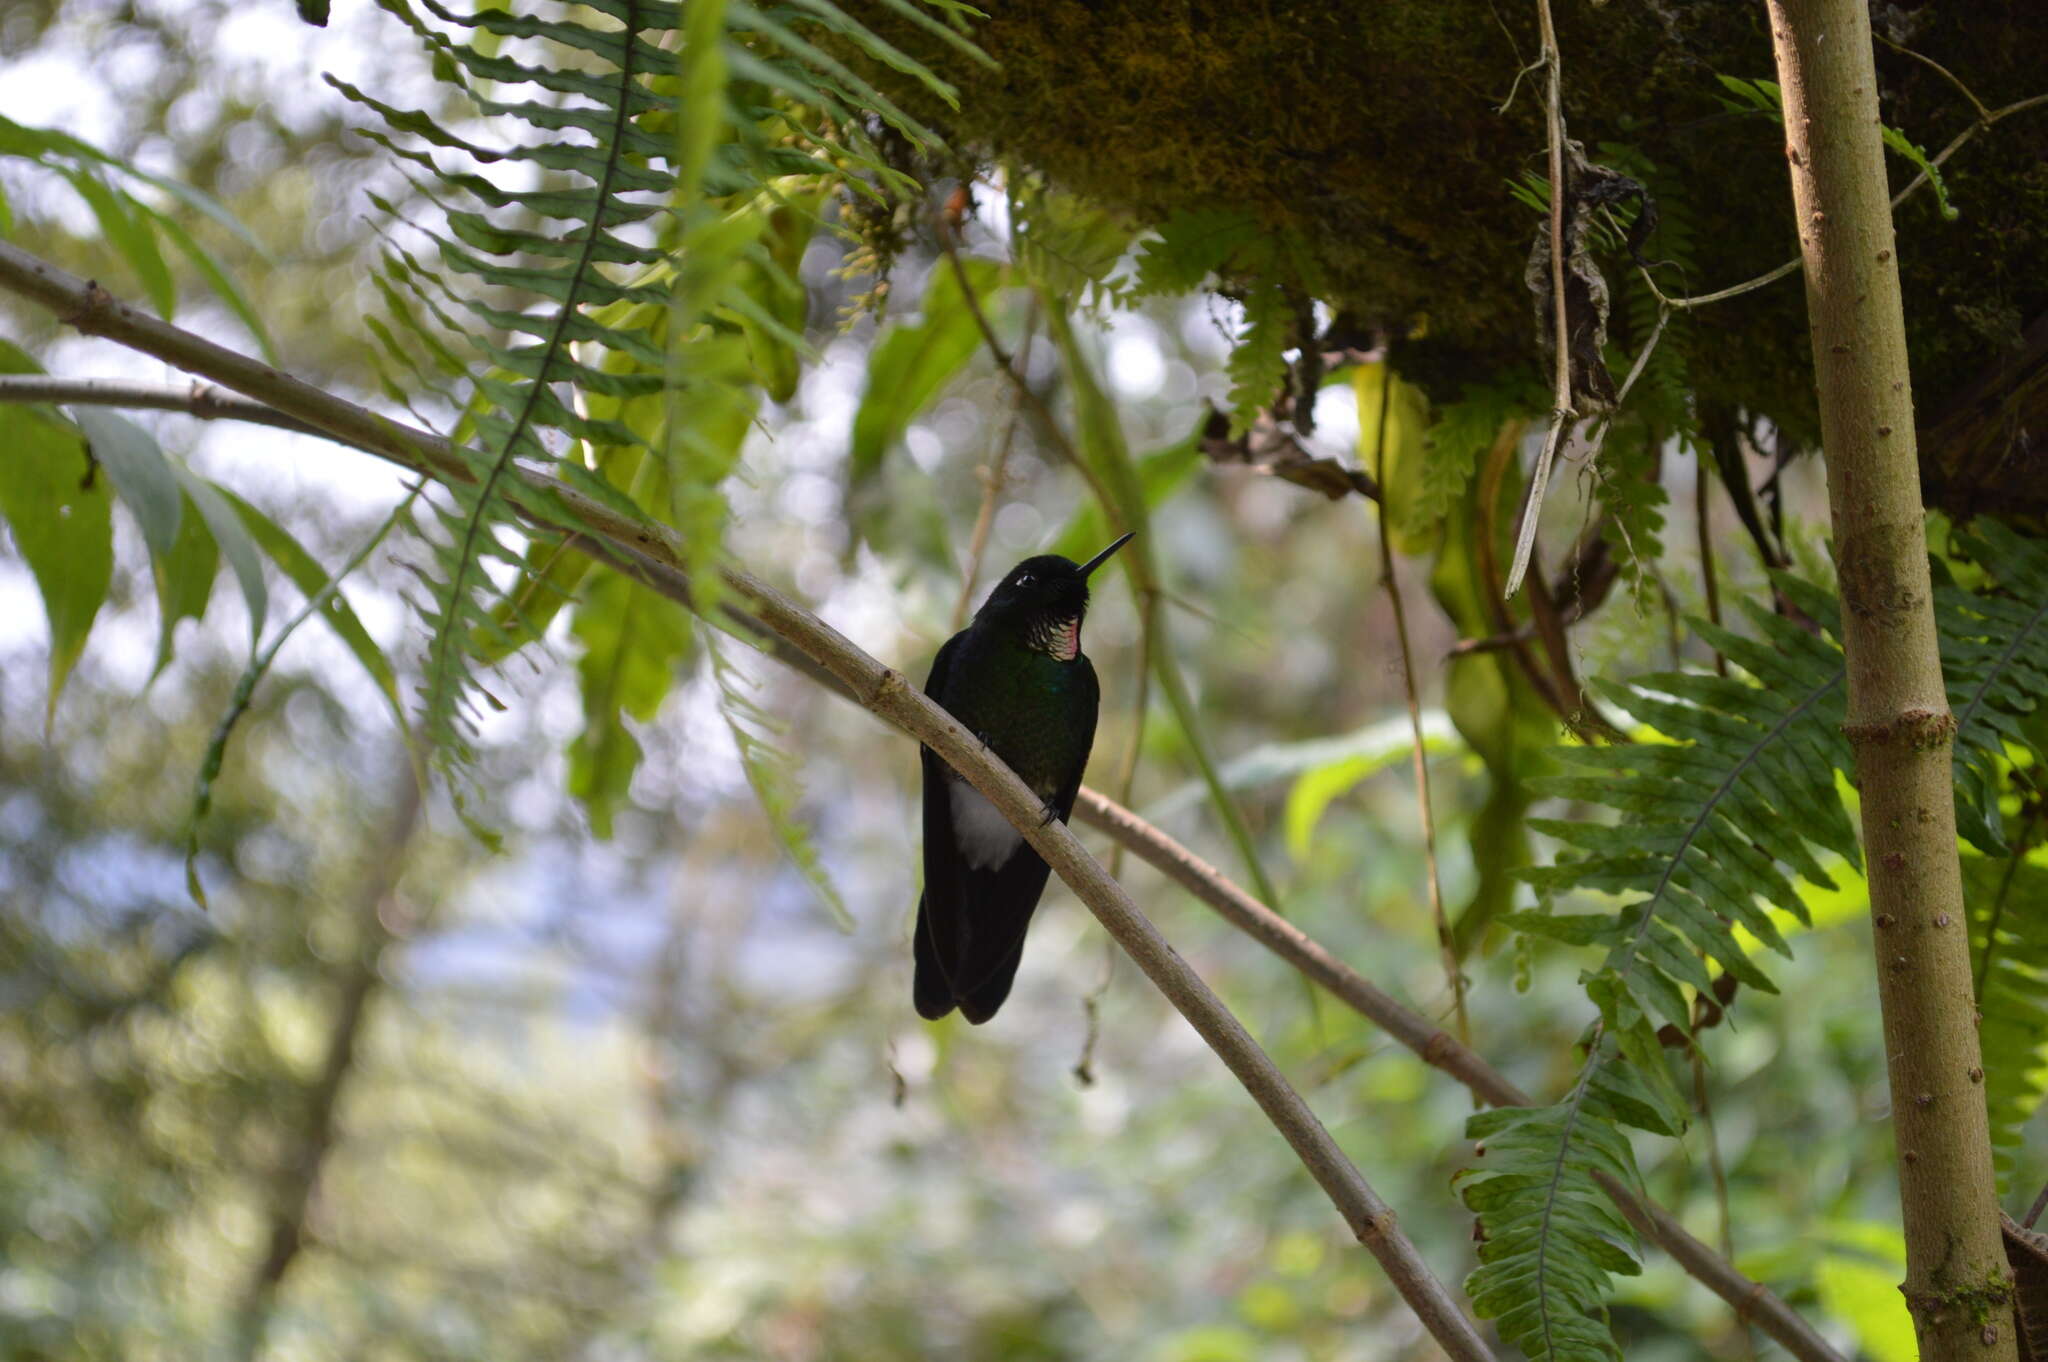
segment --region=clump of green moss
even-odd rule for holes
[[[1438,396],[1536,358],[1523,269],[1539,216],[1508,193],[1509,182],[1546,164],[1540,75],[1522,73],[1537,51],[1532,12],[1483,0],[1393,0],[1366,10],[1295,0],[1251,6],[1224,1],[1036,0],[995,4],[973,35],[998,66],[978,67],[877,7],[863,18],[941,70],[961,91],[957,112],[872,61],[863,71],[973,154],[1038,170],[1062,187],[1152,224],[1184,209],[1231,208],[1307,243],[1319,295],[1369,322],[1415,332],[1403,368]],[[1689,260],[1662,282],[1697,294],[1751,278],[1796,254],[1779,127],[1766,115],[1730,111],[1715,76],[1769,77],[1773,67],[1762,7],[1745,0],[1558,7],[1567,121],[1597,161],[1615,144],[1648,161],[1684,196],[1696,229]],[[1948,164],[1949,189],[1963,216],[1948,223],[1923,199],[1900,214],[1900,251],[1921,409],[1932,412],[1995,359],[2014,328],[2048,312],[2048,271],[2040,267],[2048,221],[2048,179],[2044,109],[1983,133]],[[1801,287],[1793,279],[1698,312],[1688,341],[1690,378],[1703,396],[1767,415],[1799,439],[1815,430]],[[1938,60],[1993,106],[2048,89],[2037,55],[2048,48],[2048,8],[2030,0],[1986,0],[1963,15],[1932,4],[1894,23],[1890,36]],[[1885,118],[1933,150],[1972,123],[1975,110],[1938,72],[1880,45]]]

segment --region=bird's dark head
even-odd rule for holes
[[[976,620],[1021,629],[1030,645],[1066,662],[1078,655],[1080,626],[1089,602],[1089,575],[1133,536],[1127,533],[1083,565],[1059,555],[1040,555],[1024,560],[1006,574],[977,612]]]

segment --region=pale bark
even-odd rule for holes
[[[1781,84],[1795,214],[1800,234],[1839,576],[1848,682],[1847,735],[1854,751],[1868,867],[1908,1260],[1904,1290],[1926,1362],[1999,1362],[2016,1357],[2010,1282],[2000,1236],[1955,829],[1951,749],[1955,727],[1943,683],[1927,558],[1905,330],[1881,136],[1868,9],[1865,0],[1770,0],[1769,12]]]

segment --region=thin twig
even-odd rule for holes
[[[1155,585],[1138,585],[1136,589],[1139,608],[1139,661],[1137,683],[1132,702],[1132,731],[1119,766],[1117,782],[1117,798],[1129,805],[1142,750],[1145,722],[1149,706],[1156,614],[1160,593]],[[1123,848],[1119,845],[1112,850],[1110,870],[1113,877],[1121,873]]]
[[[1016,390],[1020,402],[1032,411],[1055,449],[1086,481],[1098,502],[1106,506],[1111,502],[1097,475],[1067,435],[1044,399],[1017,368],[1010,353],[1000,342],[973,287],[950,226],[942,217],[937,223],[936,236],[955,278],[965,303],[990,355],[1000,371]]]
[[[981,510],[975,513],[975,531],[967,543],[967,566],[961,575],[961,597],[952,604],[952,631],[957,634],[967,622],[967,608],[975,603],[975,580],[981,577],[981,559],[989,546],[989,526],[995,525],[995,506],[1004,494],[1004,484],[1010,472],[1010,454],[1018,436],[1018,422],[1024,413],[1024,399],[1019,397],[1004,427],[1004,439],[995,448],[995,460],[981,469]],[[1038,302],[1034,296],[1030,313],[1024,322],[1024,339],[1018,348],[1019,357],[1030,355],[1030,338],[1038,323]],[[968,287],[963,274],[960,287]]]
[[[1546,66],[1545,101],[1550,184],[1549,207],[1549,235],[1554,337],[1553,410],[1545,441],[1532,475],[1504,591],[1509,598],[1518,591],[1528,566],[1551,468],[1575,421],[1576,411],[1572,396],[1564,223],[1569,189],[1566,178],[1566,129],[1562,111],[1561,62],[1549,0],[1537,0],[1541,49],[1538,59]]]
[[[1731,299],[1760,289],[1800,271],[1803,263],[1802,257],[1796,257],[1775,268],[1750,280],[1705,295],[1671,298],[1659,291],[1649,271],[1639,267],[1638,272],[1661,305],[1676,310],[1688,310]],[[1939,153],[1930,159],[1930,165],[1937,169],[1980,132],[2011,116],[2048,104],[2048,93],[2026,98],[1986,113],[1957,136]],[[1931,176],[1923,169],[1890,201],[1894,211],[1909,197],[1930,182]]]
[[[2023,1227],[2031,1229],[2042,1214],[2044,1210],[2048,1210],[2048,1184],[2044,1184],[2043,1188],[2036,1198],[2022,1223]]]
[[[1428,897],[1442,962],[1451,991],[1460,1041],[1470,1043],[1470,1027],[1462,970],[1444,906],[1438,864],[1431,789],[1411,647],[1393,553],[1387,501],[1383,498],[1377,504],[1379,524],[1377,537],[1383,584],[1392,608],[1406,704],[1412,735],[1412,761],[1418,794],[1418,813],[1425,850]],[[1388,417],[1392,399],[1392,358],[1383,344],[1380,359],[1382,379],[1375,445],[1375,477],[1381,487],[1386,487],[1386,453]]]
[[[1710,500],[1711,481],[1708,474],[1706,456],[1702,450],[1696,457],[1695,502],[1695,523],[1708,618],[1718,628],[1722,621],[1711,527]],[[1727,661],[1717,644],[1713,651],[1716,673],[1724,677],[1728,675]]]
[[[37,374],[0,374],[0,403],[35,403],[72,404],[172,411],[204,419],[230,419],[330,440],[336,437],[263,403],[223,391],[220,387],[201,381],[179,384],[95,378],[76,379]]]
[[[1990,118],[1992,112],[1963,81],[1939,62],[1880,33],[1873,32],[1875,39],[1886,46],[1931,68],[1948,81],[1972,105],[1980,123]]]

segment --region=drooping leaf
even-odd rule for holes
[[[175,473],[192,507],[197,510],[236,578],[247,608],[252,650],[261,635],[268,611],[268,591],[257,546],[228,499],[230,495],[216,485],[182,468],[175,468]]]
[[[624,805],[643,750],[626,721],[651,722],[691,654],[694,635],[691,618],[681,607],[615,572],[597,576],[576,609],[571,632],[583,650],[577,662],[585,725],[568,747],[568,790],[584,805],[594,836],[609,840],[617,811]]]
[[[1426,466],[1425,438],[1429,423],[1429,402],[1421,389],[1405,381],[1382,360],[1355,365],[1351,373],[1358,420],[1357,453],[1360,467],[1370,476],[1384,478],[1380,490],[1390,542],[1399,553],[1414,555],[1430,547],[1426,520],[1419,512]],[[1384,452],[1378,447],[1384,438]]]
[[[0,460],[0,517],[5,517],[17,548],[37,582],[50,632],[49,675],[46,716],[53,716],[60,693],[80,655],[112,579],[111,480],[99,475],[77,434],[27,407],[0,408],[0,441],[8,450]]]
[[[1414,745],[1412,732],[1405,717],[1375,723],[1350,735],[1293,745],[1292,759],[1309,761],[1292,784],[1285,805],[1283,820],[1288,850],[1299,861],[1306,861],[1311,853],[1315,830],[1331,804],[1380,771],[1410,760]],[[1423,711],[1422,720],[1424,756],[1435,757],[1463,750],[1448,717],[1440,711]],[[1225,774],[1228,781],[1232,767],[1226,766]]]
[[[185,494],[170,463],[152,436],[127,418],[105,408],[80,406],[71,414],[85,436],[90,455],[111,477],[115,492],[137,521],[152,557],[170,554],[177,539]]]
[[[160,626],[156,656],[152,670],[152,679],[161,674],[173,657],[176,629],[181,620],[203,618],[220,567],[220,552],[205,519],[187,495],[183,497],[176,538],[167,555],[152,555],[152,572],[159,604]]]

